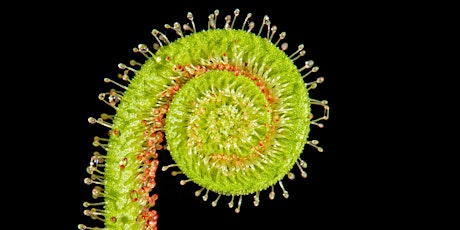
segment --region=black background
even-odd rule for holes
[[[391,167],[381,167],[388,157],[390,140],[377,130],[392,130],[397,124],[387,124],[378,110],[386,108],[378,94],[383,84],[381,76],[386,68],[382,66],[383,57],[377,54],[389,48],[386,42],[388,26],[386,20],[377,20],[377,15],[383,15],[380,5],[358,7],[351,3],[327,3],[286,1],[268,2],[236,1],[172,1],[142,3],[128,2],[100,4],[74,3],[36,6],[45,9],[27,18],[28,36],[21,37],[28,43],[26,51],[19,45],[12,47],[21,58],[30,59],[34,77],[27,81],[27,91],[30,96],[24,103],[31,108],[22,116],[40,121],[34,129],[20,129],[17,136],[28,130],[35,145],[24,148],[41,150],[28,159],[47,175],[37,179],[33,194],[37,197],[35,205],[41,207],[36,214],[48,216],[37,221],[42,224],[56,223],[59,229],[77,229],[78,224],[103,226],[100,222],[83,215],[83,201],[91,201],[91,187],[83,183],[90,157],[97,148],[92,146],[93,136],[102,136],[107,129],[87,122],[88,116],[98,117],[101,112],[109,113],[113,110],[97,98],[99,93],[107,91],[114,86],[103,82],[104,77],[115,79],[120,71],[117,66],[120,62],[128,64],[131,59],[142,60],[142,55],[133,53],[132,48],[141,43],[151,45],[155,41],[150,31],[155,28],[165,32],[163,24],[187,23],[186,12],[193,12],[198,29],[206,29],[207,17],[218,8],[220,12],[220,28],[224,17],[238,8],[242,11],[235,25],[240,26],[247,13],[252,13],[257,30],[264,15],[268,15],[272,23],[278,26],[278,31],[287,31],[288,53],[293,53],[298,44],[304,44],[307,52],[300,63],[311,58],[320,68],[316,76],[324,76],[326,81],[311,92],[311,98],[328,100],[331,108],[330,117],[323,129],[312,127],[310,139],[318,139],[325,152],[320,153],[308,145],[302,156],[308,163],[308,179],[298,176],[294,181],[284,180],[284,185],[291,195],[287,200],[282,197],[279,188],[275,200],[268,200],[268,191],[262,192],[260,207],[254,207],[250,195],[244,198],[241,213],[237,214],[226,206],[228,199],[222,198],[217,207],[210,206],[215,194],[206,202],[193,194],[197,187],[192,184],[179,185],[179,178],[170,176],[168,172],[158,172],[157,189],[159,196],[156,208],[160,216],[158,224],[160,230],[188,228],[211,229],[323,229],[339,226],[348,228],[377,227],[389,226],[403,219],[407,204],[394,206],[393,195],[404,193],[386,185],[390,180]],[[171,30],[166,33],[170,39],[177,37]],[[44,207],[52,209],[52,214],[40,210]],[[389,207],[394,208],[391,212],[385,211]]]

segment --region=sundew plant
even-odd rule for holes
[[[100,221],[100,226],[78,225],[78,229],[105,229],[112,230],[127,229],[152,230],[157,228],[160,211],[154,206],[159,197],[155,190],[157,170],[170,171],[174,179],[184,186],[188,183],[194,183],[200,187],[194,194],[213,205],[226,205],[237,213],[242,211],[242,196],[253,196],[253,206],[259,206],[260,196],[265,194],[272,200],[278,190],[283,198],[288,198],[289,194],[283,183],[284,178],[293,179],[298,175],[307,178],[307,163],[301,157],[307,145],[322,153],[318,140],[308,138],[312,125],[323,128],[322,122],[329,119],[328,101],[310,98],[310,92],[324,81],[324,77],[313,77],[319,69],[312,60],[305,60],[304,65],[298,66],[293,62],[305,55],[304,44],[298,45],[294,52],[287,53],[288,45],[284,40],[287,34],[271,23],[269,16],[264,16],[258,23],[253,21],[251,12],[242,17],[239,9],[234,9],[233,14],[222,17],[218,9],[208,15],[206,28],[196,28],[193,14],[189,12],[184,23],[165,24],[165,29],[174,31],[177,36],[173,39],[157,28],[151,31],[154,41],[152,48],[142,43],[133,49],[142,59],[117,65],[121,71],[117,79],[104,78],[104,81],[113,85],[112,89],[99,94],[99,99],[109,107],[107,112],[88,119],[89,123],[105,126],[108,130],[105,137],[94,136],[95,150],[87,167],[88,177],[83,181],[92,187],[93,202],[84,202],[84,214]],[[160,161],[160,154],[169,154],[175,163],[165,164]],[[318,106],[321,112],[313,115],[312,106]]]

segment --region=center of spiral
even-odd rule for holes
[[[248,126],[245,121],[248,121],[243,118],[242,114],[241,109],[234,105],[222,104],[224,105],[217,105],[215,110],[209,112],[208,117],[209,119],[214,121],[206,131],[210,137],[214,140],[215,143],[226,143],[226,146],[230,146],[235,145],[240,138],[239,133],[240,134],[244,131],[243,128],[244,126]]]
[[[253,81],[245,77],[239,76],[227,71],[210,71],[189,81],[175,96],[171,104],[167,118],[167,135],[177,137],[168,139],[172,155],[182,158],[183,154],[177,152],[185,152],[205,158],[234,159],[238,157],[245,157],[254,153],[255,149],[265,138],[269,130],[269,124],[271,120],[271,113],[267,111],[265,106],[268,102],[264,95]]]
[[[257,108],[249,107],[249,99],[245,99],[244,95],[238,94],[228,94],[224,91],[232,92],[229,88],[225,88],[222,94],[218,94],[206,101],[206,112],[201,115],[200,120],[207,121],[208,125],[198,129],[196,133],[198,137],[209,137],[208,141],[201,143],[201,148],[204,154],[219,154],[245,156],[250,153],[250,146],[254,145],[256,140],[258,140],[257,134],[263,132],[263,125],[254,117],[263,116],[263,112]]]

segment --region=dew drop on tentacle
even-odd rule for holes
[[[201,188],[200,189],[195,191],[195,196],[198,196],[196,197],[200,196],[201,192],[206,188],[203,187]]]
[[[187,17],[190,21],[192,25],[191,30],[192,32],[196,32],[196,29],[195,24],[193,20],[193,14],[190,12],[188,12],[187,15]]]
[[[222,194],[218,194],[217,198],[212,202],[212,206],[215,207],[216,207],[217,203],[220,198]]]
[[[271,187],[271,190],[269,194],[269,199],[272,200],[276,197],[275,196],[274,186],[273,185],[269,187]]]
[[[259,206],[260,198],[259,199],[260,193],[258,190],[254,196],[254,200],[253,203],[255,207]]]
[[[239,197],[237,206],[234,211],[236,212],[234,213],[240,213],[241,209],[242,201],[242,195],[239,196]]]

